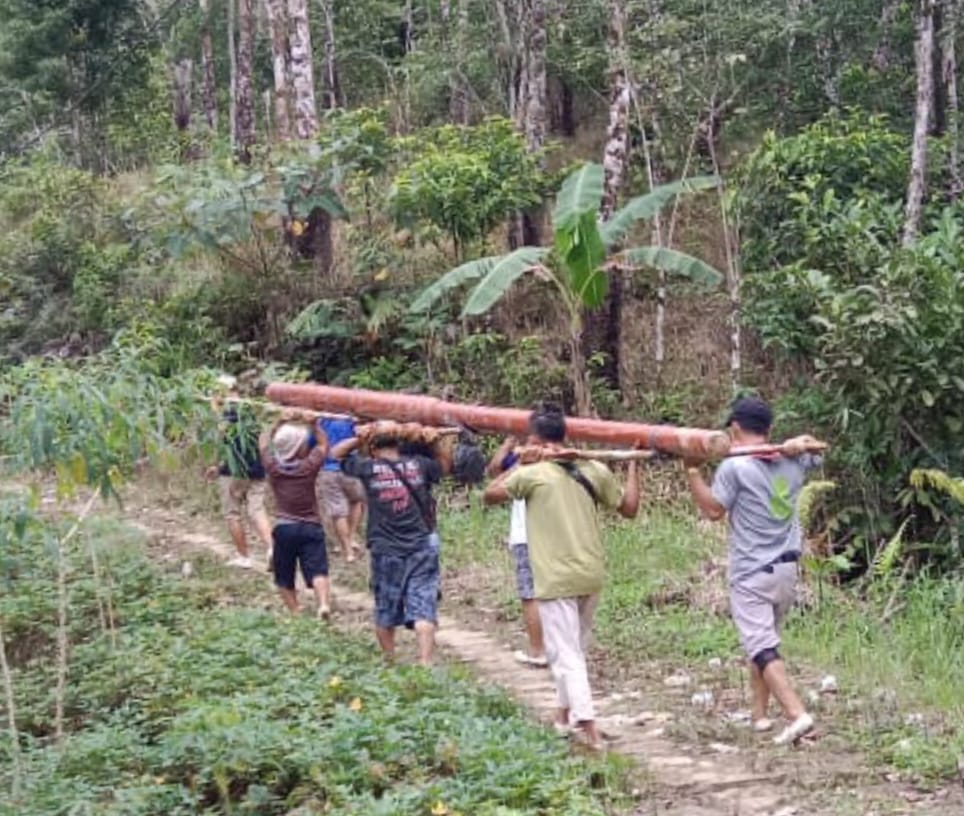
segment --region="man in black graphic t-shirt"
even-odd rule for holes
[[[376,637],[386,657],[392,657],[395,645],[395,628],[402,625],[414,629],[418,640],[419,661],[424,665],[431,664],[434,649],[439,583],[439,555],[435,535],[435,510],[431,489],[451,467],[447,452],[435,447],[436,458],[417,455],[403,455],[399,448],[401,439],[416,436],[433,446],[440,437],[434,429],[388,422],[379,422],[359,429],[359,435],[336,445],[330,455],[342,460],[342,470],[346,475],[360,479],[366,490],[368,501],[367,544],[371,552],[372,583],[375,597],[375,621]],[[358,454],[355,450],[367,440],[371,456]]]

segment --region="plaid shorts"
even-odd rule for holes
[[[409,552],[371,552],[371,578],[375,601],[375,625],[381,628],[392,628],[403,625],[411,629],[416,621],[427,621],[437,624],[437,614],[440,578],[438,550],[428,545]]]
[[[518,595],[520,600],[527,601],[535,598],[534,581],[529,555],[528,545],[524,543],[517,543],[510,546],[510,550],[514,561]]]

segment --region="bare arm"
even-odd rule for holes
[[[512,471],[505,471],[496,476],[486,487],[483,494],[483,500],[486,505],[495,505],[507,503],[512,500],[505,487],[505,482]]]
[[[488,476],[495,479],[502,471],[504,461],[507,455],[514,449],[516,442],[515,438],[510,436],[505,439],[500,445],[488,463],[486,470]]]
[[[699,467],[691,464],[686,464],[686,474],[691,494],[700,512],[708,519],[714,521],[719,521],[726,517],[726,510],[715,498],[710,487],[705,480]]]
[[[628,462],[626,483],[624,488],[622,501],[617,509],[618,513],[625,518],[635,518],[638,512],[640,501],[640,487],[639,470],[638,463],[634,460]]]
[[[330,457],[334,459],[341,460],[345,458],[355,450],[362,444],[361,438],[356,436],[342,441],[333,446],[330,451]]]
[[[433,449],[434,457],[440,466],[444,475],[451,474],[454,462],[453,453],[449,444],[445,439],[438,439],[434,444]]]

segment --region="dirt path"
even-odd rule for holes
[[[600,725],[615,738],[611,749],[638,763],[634,779],[640,794],[639,814],[661,814],[665,816],[719,816],[727,813],[742,816],[790,816],[818,813],[810,807],[803,811],[794,802],[799,793],[786,784],[786,772],[780,769],[755,767],[756,761],[732,745],[714,743],[697,748],[682,746],[666,733],[674,715],[665,711],[641,711],[641,694],[633,693],[597,697]],[[437,640],[445,659],[469,665],[481,680],[503,687],[543,721],[550,723],[555,705],[554,689],[548,672],[519,667],[504,643],[488,633],[468,628],[453,618],[442,614]],[[188,519],[176,512],[144,506],[124,515],[124,521],[150,538],[163,541],[172,557],[189,558],[191,551],[207,551],[225,560],[235,555],[221,529],[198,517]],[[366,624],[372,607],[369,595],[333,585],[337,625],[356,628]]]

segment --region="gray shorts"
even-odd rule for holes
[[[761,571],[739,580],[730,586],[731,613],[745,653],[750,660],[765,649],[776,649],[780,644],[780,627],[783,619],[795,600],[798,569],[797,563],[781,563],[770,566],[771,571]]]
[[[528,545],[524,543],[518,543],[510,546],[511,552],[515,566],[517,589],[520,600],[526,601],[534,599],[534,580],[529,555]]]
[[[323,471],[319,472],[318,483],[318,491],[324,510],[331,519],[346,518],[350,515],[350,505],[364,501],[364,489],[360,481],[337,471]]]

